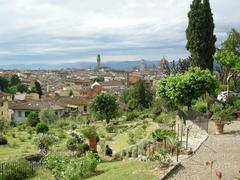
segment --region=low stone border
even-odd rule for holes
[[[170,167],[165,171],[168,171],[163,174],[159,176],[159,179],[161,180],[165,180],[172,175],[173,172],[181,166],[181,162],[178,162],[178,163]]]

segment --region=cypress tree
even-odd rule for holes
[[[197,66],[203,69],[208,69],[212,71],[213,67],[213,56],[216,50],[215,47],[216,37],[214,34],[214,27],[215,27],[213,19],[213,15],[211,11],[209,0],[193,0],[190,10],[188,14],[189,22],[186,32],[187,42],[186,47],[188,51],[190,51],[193,66]]]

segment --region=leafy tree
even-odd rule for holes
[[[192,101],[199,98],[202,95],[206,93],[210,93],[210,94],[214,92],[217,86],[217,83],[215,79],[211,74],[209,70],[201,70],[200,68],[194,67],[196,68],[192,68],[188,71],[183,74],[178,74],[175,76],[169,76],[159,81],[157,91],[157,93],[160,97],[165,98],[177,104],[184,105],[188,105],[186,106],[191,107]]]
[[[43,94],[41,84],[37,81],[35,81],[35,89],[37,93],[38,93],[40,98],[41,98],[41,97]]]
[[[130,91],[130,89],[124,89],[121,94],[120,97],[120,101],[125,104],[129,103],[128,102],[129,95]]]
[[[28,92],[28,86],[24,84],[21,83],[17,85],[17,91],[22,93],[27,92]]]
[[[37,147],[42,151],[40,152],[47,153],[48,149],[49,151],[49,146],[53,145],[55,143],[59,140],[58,137],[55,136],[51,134],[45,134],[39,133],[41,134],[36,135],[32,140],[33,143],[37,145]]]
[[[186,48],[190,51],[193,65],[196,66],[203,68],[201,69],[205,69],[208,68],[211,72],[213,69],[213,56],[216,50],[215,47],[216,37],[214,34],[214,28],[213,15],[211,11],[209,0],[197,0],[193,0],[192,4],[191,5],[191,9],[188,14],[189,22],[186,32],[187,41]]]
[[[46,123],[42,122],[41,122],[37,124],[36,128],[36,132],[37,134],[42,133],[43,133],[43,134],[48,132],[49,130],[49,128]]]
[[[27,120],[28,124],[32,127],[36,126],[40,121],[39,119],[39,115],[38,112],[30,112],[27,118]]]
[[[96,76],[98,77],[91,79],[95,82],[104,82],[104,77],[102,76]]]
[[[15,86],[21,83],[21,81],[19,77],[15,74],[16,75],[12,75],[10,80],[10,84],[11,86]]]
[[[111,119],[116,118],[118,114],[118,105],[115,97],[106,93],[101,93],[93,99],[90,103],[90,110],[95,117],[100,120],[102,120],[106,119],[106,122],[109,123]]]
[[[177,64],[177,72],[179,73],[183,73],[188,70],[191,66],[191,57],[183,59],[179,59],[179,60]]]
[[[54,122],[58,119],[58,116],[56,115],[54,110],[52,109],[54,108],[48,107],[47,108],[41,111],[39,115],[39,116],[41,120],[42,121],[43,121],[50,124]]]
[[[236,73],[240,71],[240,32],[239,32],[234,29],[229,33],[227,40],[222,44],[222,45],[221,49],[218,50],[215,55],[216,60],[221,64],[227,69],[227,75],[226,79],[227,87],[227,91],[229,91],[229,81]]]
[[[9,84],[8,78],[7,80],[5,77],[0,76],[0,90],[4,92],[6,92],[8,88]]]
[[[17,90],[17,86],[11,86],[9,87],[7,92],[11,94],[16,94]]]
[[[144,80],[140,80],[136,82],[130,90],[130,92],[128,98],[128,105],[131,110],[137,109],[138,110],[142,110],[151,106],[153,98],[153,94],[149,83]]]

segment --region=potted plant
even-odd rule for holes
[[[234,107],[234,112],[236,116],[236,118],[240,118],[240,98],[237,96],[230,96],[232,97],[228,97],[227,102],[229,104]]]
[[[224,128],[225,124],[230,124],[233,119],[234,121],[234,108],[232,106],[228,105],[223,106],[223,105],[217,102],[215,102],[212,106],[210,110],[211,110],[212,115],[211,119],[215,121],[216,130],[216,134],[223,134],[224,132]]]
[[[98,140],[99,142],[99,137],[95,129],[91,128],[89,128],[82,131],[83,136],[86,138],[86,142],[89,146],[89,149],[92,150],[96,150],[97,144]]]

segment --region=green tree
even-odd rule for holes
[[[91,112],[97,119],[102,120],[106,119],[106,122],[109,123],[111,119],[116,118],[118,114],[118,105],[115,97],[109,94],[105,93],[101,93],[93,99],[90,103],[89,107]]]
[[[7,79],[4,77],[0,76],[0,89],[2,92],[6,92],[8,89],[9,83],[8,79]]]
[[[215,54],[215,59],[227,69],[227,73],[226,80],[225,80],[227,84],[227,91],[229,91],[229,82],[232,77],[238,72],[240,71],[240,32],[239,32],[234,29],[229,33],[229,34],[227,39],[226,39],[222,45],[221,49],[217,50],[217,51]]]
[[[12,86],[8,87],[8,88],[7,92],[11,94],[16,94],[17,90],[17,86]]]
[[[12,86],[16,86],[21,83],[21,81],[19,77],[15,74],[16,75],[12,75],[10,81],[10,85]]]
[[[47,107],[47,108],[42,110],[39,114],[40,120],[45,122],[49,124],[54,123],[58,118],[58,117],[55,113],[54,109],[51,107]]]
[[[151,106],[153,98],[153,94],[149,83],[147,81],[143,80],[140,80],[136,82],[130,90],[128,98],[128,105],[131,110],[136,110],[134,109],[140,110],[144,110],[142,109],[148,108]]]
[[[27,118],[27,120],[28,124],[32,127],[34,127],[40,122],[39,117],[39,116],[38,112],[32,111],[34,112],[30,112]]]
[[[28,92],[28,86],[24,84],[21,83],[17,85],[17,91],[22,93],[27,92]]]
[[[98,77],[91,79],[95,82],[104,82],[104,77],[102,76],[96,76]]]
[[[43,94],[41,84],[37,81],[35,81],[35,89],[37,93],[38,93],[40,98],[41,98],[41,97]]]
[[[169,76],[159,81],[157,91],[157,93],[160,97],[165,98],[175,103],[175,104],[184,105],[188,106],[190,108],[193,100],[195,100],[206,93],[210,94],[214,93],[216,88],[217,88],[217,82],[213,76],[211,74],[209,70],[201,70],[200,68],[194,67],[196,68],[190,68],[190,70],[185,72],[184,74],[178,74],[175,76]]]
[[[213,69],[213,56],[216,50],[215,47],[216,37],[214,34],[214,28],[215,26],[213,20],[213,15],[211,11],[209,0],[197,0],[193,0],[190,10],[188,14],[189,22],[188,26],[186,30],[187,43],[186,46],[187,50],[189,50],[191,54],[193,66],[197,66],[203,68],[201,69],[206,69],[208,68],[211,72]]]

